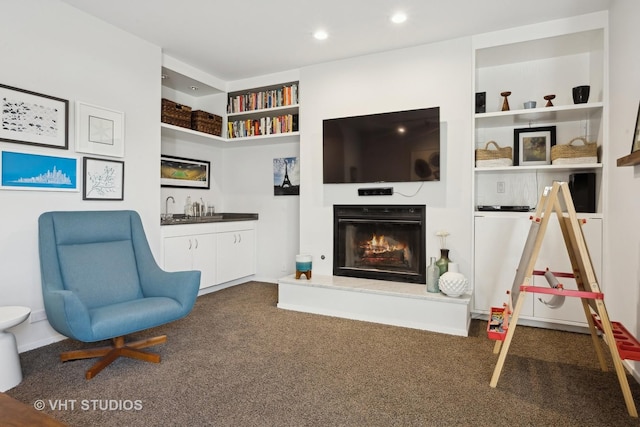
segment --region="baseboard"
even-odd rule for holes
[[[18,352],[21,353],[32,350],[67,339],[65,336],[58,334],[45,338],[41,340],[30,342],[26,344],[18,346]]]

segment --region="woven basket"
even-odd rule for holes
[[[162,122],[173,125],[187,128],[191,128],[191,107],[180,104],[167,99],[162,99],[161,120]]]
[[[551,159],[553,165],[574,164],[593,163],[597,163],[597,142],[588,142],[584,137],[576,137],[567,144],[556,145],[551,148]],[[574,145],[572,144],[577,141],[581,141],[582,145]]]
[[[222,128],[222,117],[201,110],[191,111],[191,129],[201,132],[221,136]]]
[[[488,141],[485,145],[485,149],[476,149],[475,158],[476,156],[476,167],[493,167],[512,166],[513,164],[512,147],[499,147],[495,141]],[[489,149],[489,145],[493,145],[496,149]]]

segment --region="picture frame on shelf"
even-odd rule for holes
[[[640,103],[639,105],[638,110],[636,118],[636,121],[634,133],[632,144],[631,153],[633,153],[640,150]]]
[[[161,156],[161,187],[168,187],[204,189],[210,189],[210,176],[211,170],[209,161],[162,155]]]
[[[90,154],[121,158],[124,157],[124,113],[117,111],[77,101],[76,106],[76,151]]]
[[[27,90],[0,84],[0,101],[2,112],[2,119],[3,125],[0,129],[0,141],[41,146],[49,148],[68,149],[69,101],[64,99]]]
[[[547,165],[551,165],[551,147],[556,145],[556,126],[545,126],[547,127],[524,128],[514,129],[514,166]]]
[[[119,201],[124,200],[124,161],[87,157],[83,157],[83,168],[84,172],[83,179],[83,200],[114,200]]]
[[[52,156],[30,153],[7,151],[1,151],[0,156],[0,189],[21,190],[78,192],[78,163],[76,158]]]

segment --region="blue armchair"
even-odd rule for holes
[[[43,296],[46,314],[52,327],[63,335],[82,342],[112,341],[112,345],[98,348],[65,352],[60,355],[62,361],[101,357],[85,374],[86,379],[91,379],[121,355],[159,364],[161,356],[140,349],[166,342],[166,335],[125,344],[124,336],[174,321],[185,316],[192,310],[199,289],[200,271],[166,272],[159,268],[150,250],[139,215],[133,211],[72,211],[66,212],[46,212],[39,217],[39,249]]]

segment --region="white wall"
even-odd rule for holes
[[[299,157],[299,143],[290,143],[226,149],[223,156],[224,171],[222,185],[224,189],[224,203],[226,212],[250,212],[259,214],[257,234],[258,253],[256,279],[276,283],[277,279],[295,272],[295,256],[298,252],[299,236],[299,214],[300,196],[291,195],[281,196],[274,196],[273,158]],[[302,186],[301,193],[307,190]]]
[[[35,310],[43,310],[37,239],[37,218],[43,211],[54,210],[134,209],[140,212],[154,253],[159,255],[159,165],[160,145],[159,114],[161,53],[159,48],[115,28],[58,1],[31,0],[5,3],[0,18],[0,83],[70,100],[69,150],[50,149],[0,141],[0,149],[49,155],[76,157],[81,164],[83,155],[75,152],[75,101],[81,101],[125,113],[125,172],[124,201],[113,202],[83,201],[80,191],[72,193],[0,190],[0,305],[23,305]],[[58,337],[45,320],[31,324],[27,321],[13,329],[21,351],[48,343]]]
[[[638,219],[640,213],[640,166],[626,167],[616,167],[616,159],[629,154],[630,152],[640,96],[640,54],[637,47],[637,20],[640,15],[640,2],[632,0],[614,0],[610,12],[610,133],[611,149],[608,167],[610,171],[608,194],[609,205],[606,231],[605,261],[610,266],[607,270],[605,302],[611,319],[623,323],[636,337],[640,336],[640,234]],[[640,368],[636,362],[635,367],[636,375]]]
[[[302,133],[300,146],[302,190],[300,200],[300,251],[314,255],[314,273],[331,275],[333,263],[333,204],[425,204],[427,208],[427,256],[439,256],[439,245],[434,232],[443,229],[452,233],[448,241],[451,259],[459,263],[461,271],[469,278],[472,245],[471,232],[471,173],[472,167],[471,128],[472,106],[471,39],[465,38],[307,67],[301,70],[301,84],[302,102],[300,117]],[[367,185],[349,184],[322,185],[322,119],[420,108],[440,106],[442,152],[441,156],[442,182],[426,182],[420,190],[420,183],[392,183],[395,191],[415,196],[406,198],[400,195],[359,197],[356,189]]]

